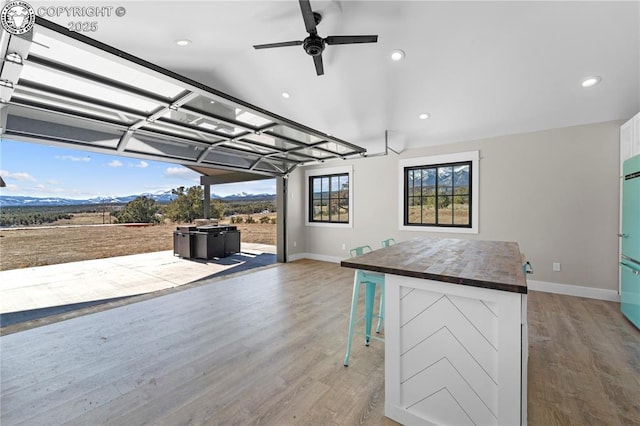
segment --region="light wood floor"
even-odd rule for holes
[[[1,384],[0,423],[4,426],[18,424],[111,424],[134,425],[143,424],[298,425],[390,425],[395,423],[384,417],[384,344],[375,341],[368,348],[356,341],[349,368],[342,367],[351,294],[352,271],[334,264],[304,260],[199,285],[154,298],[0,337]],[[607,302],[533,292],[529,296],[529,425],[640,424],[640,333],[619,314],[618,304]]]
[[[618,303],[537,292],[530,292],[528,298],[529,350],[528,393],[529,425],[640,425],[640,332],[620,312]]]

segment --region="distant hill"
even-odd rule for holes
[[[87,199],[73,199],[53,197],[34,197],[22,196],[0,195],[0,207],[31,206],[54,206],[77,205],[125,204],[135,199],[140,196],[145,196],[152,199],[161,204],[166,204],[177,197],[169,191],[151,193],[147,193],[117,197],[98,197]],[[218,199],[226,201],[235,201],[239,200],[248,201],[254,201],[271,200],[275,199],[275,194],[248,194],[244,193],[235,194],[222,197],[215,194],[210,195],[212,199]]]

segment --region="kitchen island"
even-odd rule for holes
[[[421,237],[340,262],[344,267],[385,273],[385,415],[403,424],[502,425],[526,424],[527,352],[526,296],[527,287],[521,254],[517,243],[489,241]]]

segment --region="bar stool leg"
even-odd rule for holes
[[[356,271],[354,275],[354,283],[353,288],[352,303],[350,315],[348,335],[347,348],[345,357],[344,362],[344,367],[348,366],[351,348],[352,338],[354,326],[356,322],[357,316],[357,307],[359,298],[360,284],[360,280],[358,271]]]
[[[373,308],[375,297],[375,292],[376,284],[372,282],[366,282],[365,285],[365,342],[366,346],[369,346],[371,333],[371,329],[373,316]]]
[[[384,321],[385,299],[385,284],[381,282],[380,287],[380,293],[379,312],[378,321],[376,331],[378,333],[380,333],[382,325],[383,319]]]

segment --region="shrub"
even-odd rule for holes
[[[159,218],[157,215],[159,208],[156,201],[145,196],[138,196],[137,198],[129,202],[120,211],[113,213],[119,223],[159,223]]]

